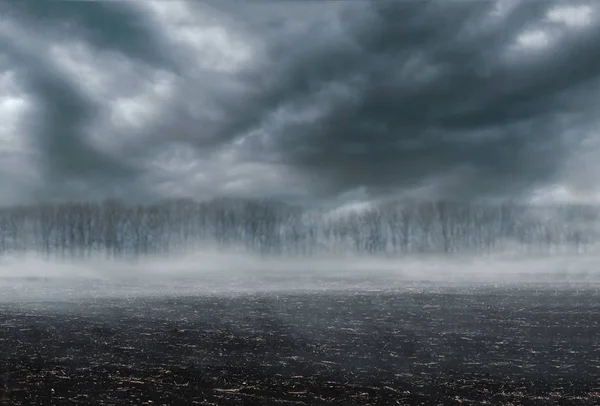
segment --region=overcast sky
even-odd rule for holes
[[[338,201],[406,195],[433,198],[499,198],[600,200],[600,1],[511,0],[295,1],[161,1],[61,2],[19,0],[0,3],[0,203],[113,197],[141,201],[165,197],[189,197],[204,199],[219,196],[272,197],[313,202]]]

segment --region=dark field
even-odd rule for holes
[[[72,302],[0,303],[0,343],[3,353],[0,370],[0,405],[96,404],[108,405],[139,404],[165,405],[180,404],[355,404],[359,405],[476,404],[600,405],[600,296],[593,288],[541,288],[415,289],[368,291],[311,292],[213,295],[159,298],[77,300]]]

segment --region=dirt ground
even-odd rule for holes
[[[95,300],[91,301],[0,304],[0,405],[51,405],[74,404],[115,405],[194,405],[320,405],[415,405],[484,404],[589,405],[600,404],[600,295],[592,290],[547,290],[510,290],[426,292],[354,292],[245,295]]]

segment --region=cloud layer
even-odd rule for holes
[[[366,199],[405,194],[449,198],[516,197],[539,199],[598,199],[600,185],[595,175],[600,168],[600,137],[596,136],[600,63],[600,9],[596,1],[512,1],[275,2],[159,1],[44,3],[24,0],[0,3],[0,171],[1,203],[115,197],[141,201],[165,197],[264,196],[310,201],[358,196]]]

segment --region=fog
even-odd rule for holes
[[[214,248],[203,248],[191,253],[131,260],[106,258],[99,255],[84,259],[48,260],[37,254],[24,254],[0,258],[0,301],[36,302],[41,301],[64,301],[103,298],[128,298],[154,296],[267,293],[275,294],[288,292],[437,290],[451,287],[474,288],[483,286],[503,288],[508,286],[517,287],[555,288],[573,286],[594,288],[600,285],[600,273],[596,265],[600,256],[595,251],[582,255],[563,255],[549,256],[512,253],[493,254],[485,256],[445,255],[409,256],[402,258],[369,257],[356,255],[301,258],[271,257]]]
[[[128,297],[156,295],[230,294],[260,292],[415,289],[476,286],[593,284],[600,280],[596,265],[600,256],[600,210],[595,206],[572,205],[547,207],[515,204],[484,204],[449,202],[390,202],[371,207],[337,211],[302,208],[275,201],[230,200],[205,202],[171,201],[145,206],[128,206],[119,202],[73,203],[0,209],[0,300],[17,301],[61,300],[103,297]]]

